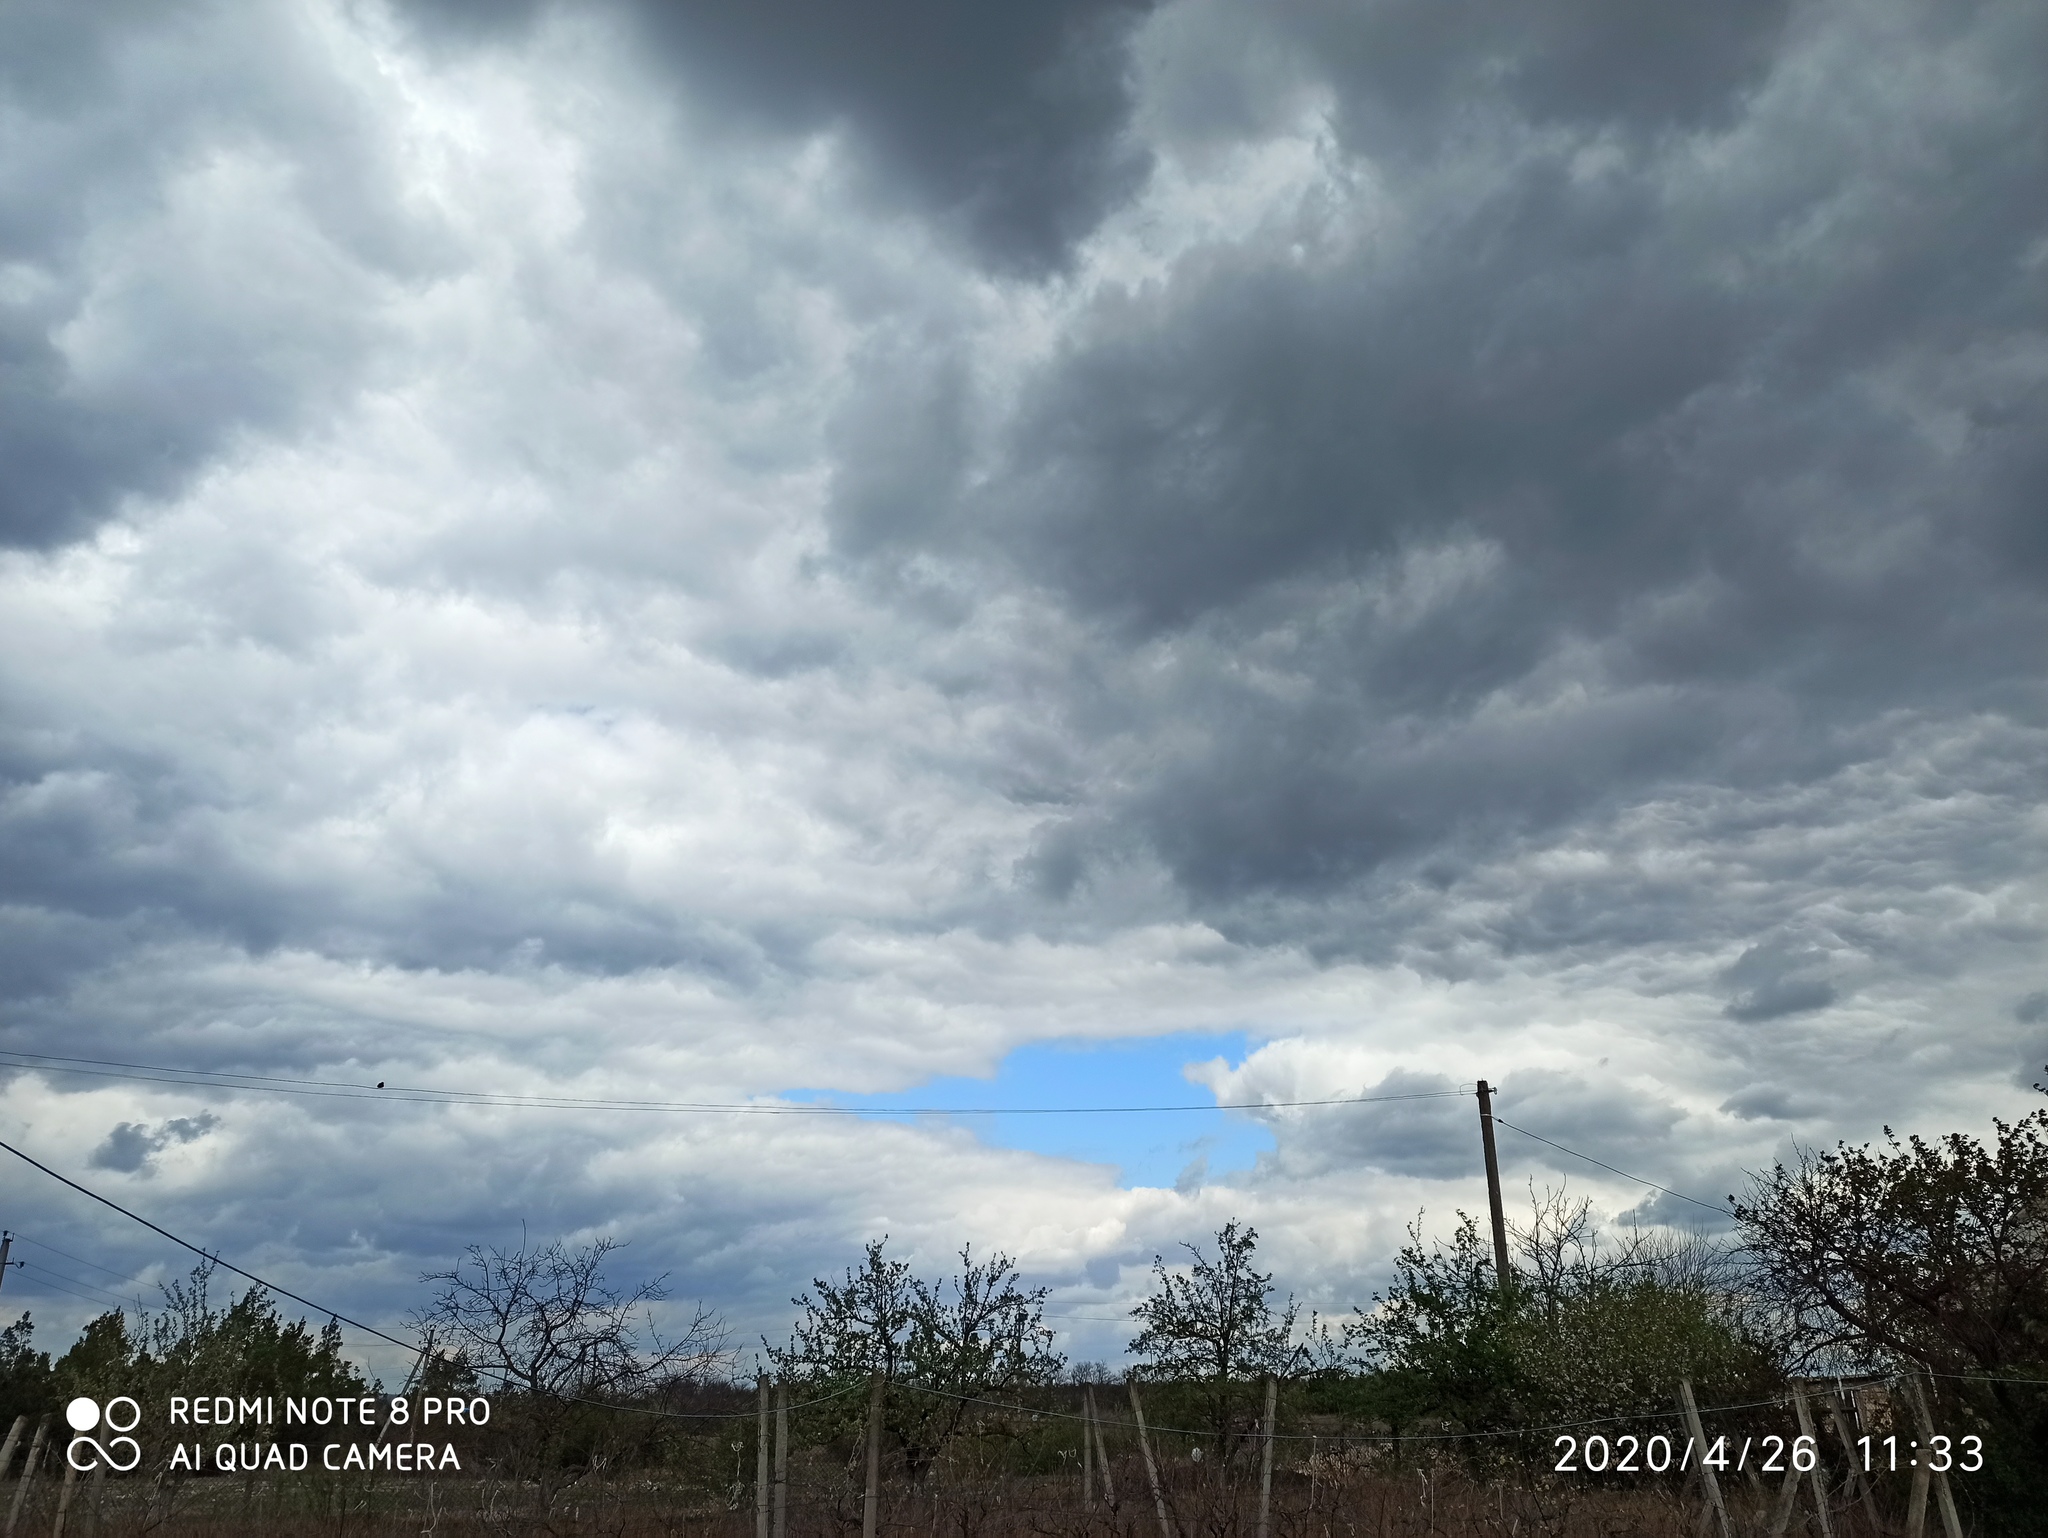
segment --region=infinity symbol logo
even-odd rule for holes
[[[104,1409],[93,1399],[81,1396],[72,1400],[66,1408],[66,1420],[75,1433],[66,1450],[67,1462],[78,1472],[90,1472],[99,1460],[115,1472],[127,1473],[138,1467],[142,1456],[139,1444],[133,1437],[117,1434],[132,1431],[141,1419],[140,1405],[131,1396],[121,1395],[110,1400]],[[106,1446],[86,1433],[104,1423],[108,1430],[117,1433]],[[119,1461],[112,1450],[125,1445],[131,1451],[126,1463]],[[116,1420],[117,1407],[126,1405],[128,1418],[125,1424]],[[81,1448],[85,1449],[85,1461],[80,1461]]]

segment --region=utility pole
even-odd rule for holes
[[[1497,1284],[1505,1295],[1512,1285],[1509,1263],[1502,1194],[1494,1131],[1491,1086],[1482,1078],[1476,1085],[1496,1264]]]
[[[12,1237],[11,1231],[0,1230],[0,1285],[4,1285],[9,1253],[11,1249]]]
[[[863,1538],[877,1538],[881,1438],[884,1400],[884,1378],[880,1372],[871,1373],[870,1394],[866,1435],[866,1476],[862,1530]]]
[[[758,1382],[757,1437],[755,1495],[755,1538],[770,1538],[770,1391],[768,1374],[761,1374]]]

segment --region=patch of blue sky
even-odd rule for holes
[[[1216,1110],[1210,1090],[1186,1078],[1188,1066],[1217,1059],[1239,1064],[1256,1044],[1244,1031],[1221,1033],[1186,1032],[1146,1038],[1036,1043],[1013,1050],[990,1077],[937,1077],[903,1091],[866,1095],[796,1091],[795,1096],[912,1122],[952,1121],[994,1146],[1117,1166],[1124,1187],[1188,1187],[1252,1166],[1259,1154],[1275,1146],[1268,1131],[1241,1113]],[[1024,1108],[1172,1106],[1187,1109],[1022,1115]],[[909,1110],[918,1107],[940,1107],[974,1113],[951,1116]]]

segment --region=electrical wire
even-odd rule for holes
[[[1730,1215],[1726,1205],[1707,1202],[1633,1174],[1598,1159],[1512,1124],[1495,1114],[1492,1119],[1495,1124],[1509,1129],[1629,1180],[1724,1216]]]
[[[132,1280],[132,1275],[70,1253],[47,1243],[13,1230],[14,1240],[31,1244],[72,1261],[109,1274],[125,1281]]]
[[[13,1145],[0,1141],[0,1149],[12,1154],[47,1175],[201,1257],[205,1261],[246,1278],[257,1285],[403,1350],[413,1356],[423,1356],[423,1348],[417,1343],[405,1341],[319,1303],[221,1258],[217,1253],[204,1249],[55,1171]],[[678,1419],[750,1419],[756,1411],[701,1413],[669,1411],[643,1406],[622,1405],[580,1396],[564,1396],[580,1403],[613,1410]],[[788,1408],[797,1409],[843,1396],[859,1386],[854,1385]],[[483,1366],[474,1370],[498,1376],[502,1383],[510,1381],[507,1375]],[[22,1264],[42,1272],[48,1269],[24,1260]],[[87,1302],[96,1301],[79,1293],[71,1293]]]
[[[0,1066],[94,1077],[314,1097],[530,1109],[562,1109],[746,1115],[869,1117],[916,1115],[975,1116],[1038,1115],[1106,1115],[1295,1109],[1462,1097],[1463,1089],[1393,1095],[1189,1104],[991,1107],[983,1106],[855,1106],[742,1102],[688,1102],[526,1094],[284,1077],[80,1058],[0,1047]]]
[[[206,1261],[243,1277],[269,1290],[370,1335],[417,1354],[421,1348],[415,1343],[401,1340],[377,1328],[351,1318],[259,1276],[185,1239],[57,1172],[11,1144],[0,1140],[0,1148],[63,1184],[199,1256]]]
[[[24,1271],[24,1281],[40,1287],[53,1288],[92,1304],[110,1301],[123,1308],[128,1307],[128,1301],[86,1282],[57,1273],[35,1262],[23,1260],[20,1264]],[[100,1294],[99,1299],[73,1289],[81,1287]],[[37,1273],[33,1278],[27,1273]]]

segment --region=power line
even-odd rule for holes
[[[187,1240],[50,1168],[9,1143],[0,1140],[0,1148],[63,1184],[198,1255],[204,1260],[243,1277],[269,1290],[366,1333],[416,1354],[420,1349],[417,1343],[403,1341],[375,1327],[353,1319],[259,1276]]]
[[[128,1306],[130,1301],[92,1283],[66,1276],[36,1262],[24,1261],[20,1263],[26,1272],[40,1273],[42,1286],[55,1286],[60,1290],[91,1303],[98,1300],[71,1290],[75,1287],[83,1287],[124,1308]]]
[[[421,1354],[418,1343],[404,1341],[268,1280],[185,1239],[59,1173],[10,1144],[0,1141],[0,1149],[12,1154],[52,1178],[196,1254],[209,1263],[238,1274],[257,1285],[403,1350],[412,1356]],[[680,1419],[750,1419],[756,1412],[752,1409],[728,1413],[695,1413],[670,1411],[649,1407],[613,1404],[580,1396],[565,1396],[576,1402],[608,1409]],[[849,1387],[790,1408],[802,1408],[838,1397],[853,1390]],[[487,1366],[473,1366],[473,1370],[495,1374],[504,1382],[508,1375]],[[87,1303],[95,1300],[74,1292]],[[25,1261],[39,1271],[48,1269]]]
[[[1728,1215],[1727,1206],[1707,1202],[1620,1169],[1603,1161],[1507,1122],[1496,1114],[1492,1118],[1495,1123],[1629,1180],[1724,1216]]]
[[[31,1244],[79,1264],[87,1266],[126,1281],[133,1279],[132,1273],[120,1271],[72,1254],[47,1243],[16,1231],[13,1235],[17,1241]]]
[[[1192,1104],[1141,1104],[1093,1106],[855,1106],[745,1102],[692,1102],[528,1094],[296,1078],[91,1059],[0,1048],[0,1065],[35,1071],[229,1090],[334,1098],[488,1107],[783,1116],[879,1117],[913,1115],[975,1116],[1104,1115],[1267,1110],[1373,1104],[1460,1097],[1463,1089],[1390,1095]]]

